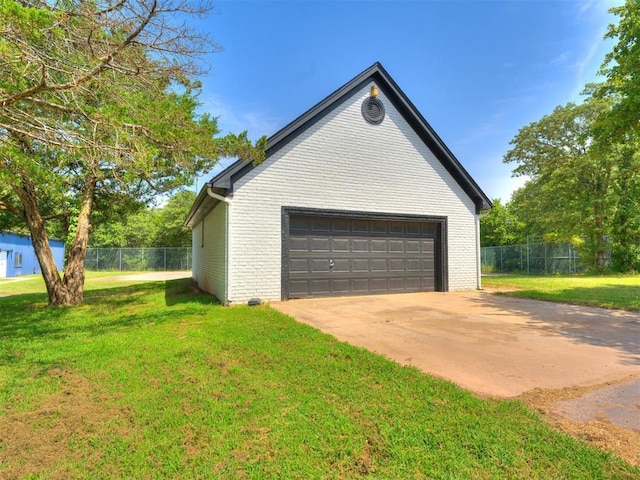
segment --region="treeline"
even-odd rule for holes
[[[623,272],[640,272],[640,0],[627,0],[624,5],[609,10],[620,19],[616,25],[610,25],[605,37],[618,40],[613,49],[605,58],[600,71],[605,81],[585,86],[583,104],[570,103],[555,108],[551,113],[519,130],[503,160],[514,165],[513,175],[527,177],[525,185],[514,193],[510,201],[504,205],[497,200],[491,213],[482,220],[481,238],[483,246],[500,245],[524,242],[527,235],[542,235],[548,241],[570,241],[580,248],[583,261],[596,270],[605,268],[605,250],[611,249],[611,269]]]
[[[174,196],[162,207],[150,207],[139,206],[137,211],[118,217],[112,216],[106,221],[98,221],[92,228],[89,247],[191,247],[191,229],[183,225],[186,216],[195,199],[195,193],[186,190],[179,192]]]

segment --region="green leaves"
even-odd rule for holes
[[[489,214],[485,217],[481,219],[480,226],[481,246],[493,246],[510,245],[524,243],[525,239],[523,233],[524,223],[519,220],[513,212],[512,206],[508,203],[503,205],[499,199],[492,199],[493,207]]]
[[[165,206],[158,208],[142,208],[138,207],[138,211],[134,211],[135,205],[123,206],[126,214],[102,215],[94,219],[90,246],[95,247],[191,247],[191,229],[183,226],[184,220],[195,199],[195,193],[188,190],[182,190],[169,199]]]
[[[237,156],[254,163],[264,159],[265,139],[253,145],[245,133],[220,138],[215,116],[198,113],[199,74],[206,70],[202,55],[216,51],[217,47],[208,36],[186,28],[183,22],[191,16],[200,17],[212,9],[209,1],[173,0],[102,2],[23,2],[0,0],[0,178],[10,190],[0,198],[0,211],[24,217],[36,243],[44,245],[42,223],[69,243],[66,276],[82,279],[82,272],[72,272],[69,264],[82,268],[93,207],[102,212],[117,211],[124,215],[147,203],[158,193],[170,192],[190,183],[196,175],[211,169],[221,156]],[[50,272],[49,281],[56,282],[57,272]],[[38,250],[41,262],[49,253]],[[69,298],[67,294],[59,293],[59,298]]]
[[[513,195],[513,210],[521,220],[527,223],[527,233],[534,234],[554,233],[561,241],[568,241],[576,235],[583,235],[587,237],[589,263],[603,268],[606,237],[610,232],[609,220],[612,214],[613,202],[612,176],[615,172],[615,160],[610,156],[599,154],[592,146],[592,128],[599,117],[610,110],[610,103],[605,99],[591,99],[580,105],[571,103],[559,107],[539,121],[522,128],[511,142],[513,148],[504,156],[504,162],[517,164],[513,171],[514,175],[527,175],[529,179],[523,188]]]

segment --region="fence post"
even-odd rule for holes
[[[527,276],[531,275],[530,274],[530,252],[529,235],[527,235]]]
[[[122,271],[122,250],[121,248],[118,250],[119,254],[119,271]]]
[[[165,246],[164,251],[164,269],[166,272],[167,268],[167,249]]]
[[[96,248],[96,271],[99,271],[99,248]]]
[[[544,248],[544,270],[545,274],[548,274],[547,267],[547,244],[545,243],[543,244]]]
[[[520,248],[520,272],[524,271],[523,270],[523,254],[522,249],[523,245],[521,243]]]

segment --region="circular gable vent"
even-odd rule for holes
[[[383,103],[377,98],[373,97],[369,97],[364,100],[362,107],[362,115],[369,123],[374,124],[380,124],[383,120],[385,116],[385,111]]]

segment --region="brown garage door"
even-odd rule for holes
[[[287,298],[424,291],[440,290],[441,281],[438,277],[436,255],[440,226],[437,222],[315,216],[317,215],[290,215],[285,257],[287,277]]]

